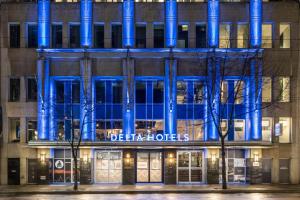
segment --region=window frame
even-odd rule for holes
[[[32,76],[29,76],[25,78],[26,83],[25,81],[26,86],[25,84],[26,88],[26,101],[29,102],[37,102],[38,98],[38,90],[37,92],[38,88],[38,84],[36,78]],[[34,79],[36,84],[36,99],[30,99],[28,98],[29,94],[29,85],[28,83],[29,79]]]
[[[267,22],[262,22],[262,35],[261,48],[268,49],[274,48],[274,22],[273,22],[265,21]],[[263,40],[264,42],[263,35],[263,25],[271,25],[271,40],[270,38],[271,42],[271,47],[263,47]]]
[[[81,48],[80,45],[81,45],[80,36],[80,22],[69,22],[68,25],[68,48],[76,49],[77,48]],[[77,47],[71,47],[71,26],[79,26],[79,46]]]
[[[20,102],[21,100],[21,77],[17,76],[12,76],[10,77],[9,78],[9,83],[8,98],[8,102]],[[11,88],[11,79],[18,79],[19,81],[19,96],[17,100],[12,100],[11,95],[11,91],[12,93]]]
[[[63,22],[52,22],[51,25],[51,32],[50,43],[51,41],[50,45],[51,43],[51,48],[63,48],[64,44],[63,46],[63,38],[64,40],[63,34],[64,32],[63,31],[64,27]],[[53,26],[55,25],[60,25],[62,28],[62,42],[61,47],[53,47],[53,36],[52,38],[53,34]]]
[[[36,22],[27,22],[26,25],[26,34],[25,32],[26,36],[26,48],[31,48],[35,49],[38,48],[38,23]],[[37,42],[37,46],[35,47],[29,47],[29,32],[28,34],[29,29],[27,28],[31,25],[33,25],[37,26],[37,36],[36,38]]]
[[[22,34],[21,30],[21,26],[20,22],[8,22],[8,44],[9,48],[21,48],[21,32]],[[11,31],[10,29],[11,25],[19,25],[19,30],[20,28],[19,32],[20,30],[19,37],[19,47],[11,47],[11,39],[10,35],[11,37],[10,31]]]

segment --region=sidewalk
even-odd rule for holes
[[[28,185],[14,186],[0,185],[0,194],[18,195],[31,194],[118,194],[122,193],[126,194],[159,193],[300,193],[300,185],[228,185],[228,190],[222,190],[220,185],[174,185],[152,184],[125,185],[102,185],[97,184],[93,185],[79,185],[79,190],[75,192],[72,188],[72,185]]]

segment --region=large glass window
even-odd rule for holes
[[[80,25],[78,24],[70,24],[69,29],[69,47],[72,48],[80,48]]]
[[[188,25],[184,24],[186,25],[179,25],[178,28],[178,39],[177,44],[178,48],[188,48]]]
[[[121,133],[122,133],[123,125],[122,121],[120,120],[97,120],[96,123],[96,139],[100,141],[110,141],[111,139],[111,134],[113,134],[117,135]]]
[[[122,25],[120,24],[113,24],[111,28],[112,28],[111,37],[112,41],[111,39],[111,44],[112,48],[122,48]]]
[[[96,81],[95,85],[96,91],[96,103],[99,104],[110,103],[121,104],[122,102],[122,81],[106,81],[102,80],[104,81]]]
[[[196,120],[193,119],[189,120],[177,120],[177,134],[181,135],[181,138],[184,138],[184,134],[190,135],[189,136],[189,140],[192,141],[196,141],[203,140],[204,136],[204,121],[199,119],[200,120],[194,119]]]
[[[9,24],[9,32],[10,36],[9,34],[10,44],[10,48],[20,48],[20,24]]]
[[[37,99],[37,83],[35,78],[27,78],[27,101],[36,101]]]
[[[269,117],[263,117],[262,120],[262,140],[264,141],[271,142],[272,140],[273,123],[273,119]]]
[[[234,84],[235,97],[234,95],[235,104],[241,104],[243,103],[244,95],[244,91],[245,87],[244,85],[244,81],[238,80],[240,81],[235,81]]]
[[[27,123],[27,141],[34,141],[38,140],[37,125],[37,120],[28,120]]]
[[[222,24],[220,24],[219,43],[219,48],[229,48],[231,47],[230,42],[230,26],[231,28],[230,24],[226,23]]]
[[[10,96],[9,100],[12,102],[15,102],[20,101],[20,79],[18,78],[10,78],[10,87],[9,98]]]
[[[56,127],[56,139],[57,141],[61,141],[65,140],[65,130],[64,121],[59,120],[58,122],[57,120]]]
[[[271,77],[263,77],[263,81],[262,94],[262,102],[271,102],[272,100],[272,81]]]
[[[94,27],[94,48],[104,48],[104,25],[102,24],[95,24]]]
[[[206,48],[207,44],[206,39],[207,38],[206,35],[206,24],[199,24],[197,25],[196,26],[196,48]]]
[[[80,81],[72,81],[72,103],[80,103]]]
[[[280,88],[279,93],[279,101],[282,102],[289,102],[290,100],[290,78],[288,77],[280,77],[279,80],[279,84]]]
[[[290,48],[290,36],[291,32],[290,28],[290,24],[286,23],[280,23],[280,48]]]
[[[248,24],[238,24],[238,25],[237,29],[238,28],[237,32],[238,30],[237,41],[237,48],[248,48],[249,31],[249,27]]]
[[[203,99],[204,99],[203,93],[204,89],[203,84],[201,81],[177,81],[177,104],[183,104],[188,103],[199,104],[203,103]]]
[[[272,48],[273,43],[272,40],[272,24],[263,24],[262,27],[262,48]]]
[[[291,126],[292,128],[291,118],[289,117],[280,117],[279,120],[280,125],[281,123],[281,128],[282,134],[283,135],[279,136],[279,142],[282,143],[290,143],[291,141]]]
[[[64,82],[60,81],[57,81],[56,84],[56,103],[64,103],[64,95],[65,97],[64,92]]]
[[[38,35],[37,24],[28,24],[27,27],[27,47],[30,48],[37,48],[38,44],[37,38],[38,40]]]
[[[20,119],[18,118],[10,118],[9,121],[9,130],[10,130],[9,134],[9,138],[10,142],[19,142],[20,140]]]
[[[237,141],[244,141],[245,139],[245,121],[240,119],[235,119],[234,122],[234,140]]]
[[[51,40],[51,44],[52,48],[62,48],[62,33],[63,35],[62,31],[63,27],[62,24],[54,24],[52,25]]]
[[[220,87],[221,91],[220,91],[221,93],[221,103],[226,104],[224,103],[228,103],[228,82],[226,81],[222,81],[221,84],[221,89]]]
[[[136,26],[136,48],[146,48],[146,25],[140,24]]]
[[[154,48],[164,48],[164,25],[162,24],[155,24],[153,25],[154,33]]]

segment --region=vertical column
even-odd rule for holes
[[[208,0],[207,9],[207,15],[208,33],[208,46],[211,48],[217,48],[219,45],[219,0]]]
[[[92,0],[81,0],[80,7],[80,19],[81,25],[80,29],[81,35],[81,40],[80,40],[82,48],[83,47],[87,47],[87,48],[92,46],[92,32],[93,10],[93,5]]]
[[[135,14],[134,9],[134,0],[124,0],[123,3],[123,47],[130,48],[130,47],[134,47],[135,40],[134,39],[134,26],[135,28],[134,19]]]
[[[38,47],[41,48],[45,48],[49,47],[50,41],[50,0],[38,0]]]
[[[53,141],[54,139],[55,141],[56,135],[55,137],[56,131],[56,120],[55,111],[56,91],[55,80],[51,79],[50,78],[49,96],[50,101],[49,102],[49,140]]]
[[[95,119],[93,119],[94,115],[93,114],[95,107],[92,97],[92,93],[91,66],[91,60],[87,58],[85,58],[80,61],[81,82],[80,91],[81,89],[80,108],[80,127],[82,127],[82,139],[85,140],[91,140],[92,138],[92,127],[95,122]]]
[[[245,98],[244,96],[245,102],[245,137],[248,142],[251,138],[251,117],[250,113],[251,107],[250,99],[251,91],[250,92],[251,88],[250,80],[249,78],[245,78]]]
[[[37,74],[38,100],[38,136],[39,140],[45,140],[49,139],[49,123],[48,125],[49,119],[49,61],[44,59],[45,58],[40,58],[37,62]]]
[[[251,0],[250,3],[250,44],[252,48],[260,48],[261,44],[262,32],[262,0]]]
[[[177,60],[169,59],[168,58],[165,62],[165,134],[175,134],[177,128],[176,123],[177,125],[176,118],[176,98],[177,88],[176,84],[177,68]]]
[[[134,60],[130,58],[128,58],[123,60],[123,78],[124,76],[123,83],[123,123],[124,121],[123,128],[123,132],[128,135],[130,134],[134,134],[135,130],[134,131],[135,126],[134,119]]]
[[[171,48],[176,47],[177,41],[177,1],[175,0],[166,0],[165,3],[165,43],[166,47]]]

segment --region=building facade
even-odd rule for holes
[[[220,141],[219,132],[228,132],[226,139],[226,175],[229,183],[299,183],[300,173],[299,100],[299,1],[265,1],[257,0],[232,2],[215,0],[201,1],[135,1],[131,0],[115,1],[61,1],[39,0],[35,2],[4,2],[0,4],[1,72],[1,102],[3,113],[3,138],[1,142],[1,184],[63,184],[72,182],[74,170],[80,171],[80,184],[104,183],[128,184],[149,183],[178,184],[215,184],[220,182]],[[81,137],[80,166],[75,169],[70,150],[70,141]]]

